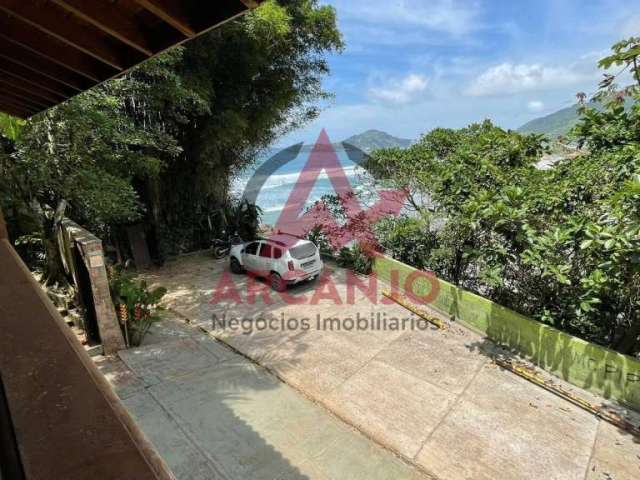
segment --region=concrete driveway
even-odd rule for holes
[[[398,304],[383,304],[379,293],[373,302],[366,292],[354,287],[350,303],[347,273],[337,267],[326,281],[295,287],[283,298],[258,281],[229,274],[226,261],[216,261],[203,254],[182,257],[145,275],[149,282],[169,288],[165,304],[175,313],[254,361],[365,435],[374,444],[382,445],[421,470],[443,479],[640,479],[640,440],[622,431],[525,380],[495,366],[490,358],[499,350],[483,337],[455,324],[443,331],[435,329],[339,330],[323,328],[325,319],[336,319],[344,327],[348,318],[409,318],[413,315]],[[170,396],[179,404],[187,386],[176,380],[149,393]],[[221,375],[231,383],[244,375],[235,367],[206,375]],[[196,424],[208,424],[215,429],[217,412],[210,417],[198,418]],[[161,365],[142,375],[152,379],[166,369]],[[348,451],[337,449],[330,454],[347,463]],[[337,470],[327,478],[359,478]],[[591,394],[573,388],[574,393],[598,402]],[[244,327],[232,328],[230,318],[244,321]],[[292,319],[298,321],[298,328],[282,327]],[[136,370],[130,359],[134,355],[127,351],[124,360]],[[302,319],[310,319],[308,330],[299,326]],[[277,320],[270,328],[260,329],[269,319]],[[273,398],[274,406],[285,399]],[[255,422],[268,421],[256,415]],[[402,478],[383,474],[382,478]],[[256,367],[243,366],[253,372]],[[257,476],[244,478],[272,478]]]
[[[258,366],[207,335],[166,316],[164,320],[155,326],[144,347],[119,352],[119,358],[99,358],[96,363],[111,383],[129,411],[164,459],[178,480],[229,480],[262,479],[277,480],[380,479],[424,480],[430,477],[376,444]]]

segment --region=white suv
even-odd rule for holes
[[[273,289],[279,291],[285,291],[287,284],[296,284],[303,281],[315,279],[322,271],[323,265],[318,248],[311,241],[284,234],[277,234],[265,240],[260,240],[232,246],[230,253],[230,265],[232,273],[242,273],[246,271],[261,277],[268,278]]]

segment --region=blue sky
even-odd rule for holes
[[[437,126],[457,128],[489,117],[504,128],[516,128],[527,121],[573,104],[577,91],[593,92],[601,75],[596,66],[597,60],[606,54],[611,44],[625,36],[640,35],[640,0],[617,1],[561,0],[386,0],[320,0],[336,8],[340,27],[347,46],[342,54],[330,57],[331,75],[324,80],[325,89],[336,94],[315,122],[282,138],[277,144],[284,146],[300,141],[314,142],[321,128],[326,128],[331,138],[336,141],[371,128],[383,130],[400,137],[415,138]]]

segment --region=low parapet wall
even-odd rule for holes
[[[58,233],[62,259],[66,270],[71,276],[79,289],[88,289],[92,299],[92,305],[85,307],[94,309],[95,316],[103,349],[105,354],[113,354],[126,347],[111,298],[104,257],[102,242],[99,238],[70,220],[65,218],[61,222]],[[80,266],[76,264],[75,258],[79,258],[88,273],[88,282],[83,280],[83,276],[79,275],[78,269]],[[74,249],[79,255],[74,255]]]
[[[507,347],[530,360],[539,367],[575,385],[605,397],[624,402],[640,409],[640,362],[630,357],[564,333],[554,328],[524,316],[491,301],[438,279],[437,283],[417,280],[412,286],[416,295],[426,296],[433,292],[431,306],[444,314],[451,315],[471,328],[480,332],[496,343]],[[374,264],[374,271],[380,279],[391,283],[393,276],[398,285],[403,286],[406,280],[417,269],[387,257],[377,257]],[[438,288],[437,295],[431,288]]]

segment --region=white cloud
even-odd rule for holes
[[[428,86],[428,79],[422,75],[416,74],[410,74],[403,78],[393,80],[382,86],[375,87],[371,87],[368,92],[370,97],[375,100],[385,103],[396,105],[404,105],[414,101],[424,96]]]
[[[524,92],[550,90],[562,88],[597,78],[595,72],[595,65],[586,69],[580,64],[560,66],[537,64],[514,64],[506,62],[487,69],[471,82],[465,93],[471,96],[487,96],[513,94]]]
[[[538,100],[532,100],[528,102],[527,107],[530,111],[535,112],[539,112],[543,110],[544,108],[544,104],[542,101]]]
[[[477,17],[479,13],[479,3],[459,0],[434,0],[427,2],[420,0],[397,0],[390,2],[386,0],[335,0],[328,2],[335,6],[340,18],[373,24],[392,25],[407,25],[425,28],[455,35],[467,34],[478,26]]]

